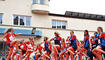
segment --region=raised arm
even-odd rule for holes
[[[52,38],[48,41],[50,41],[54,40],[54,38]]]
[[[45,42],[41,42],[40,45],[41,45]]]
[[[20,36],[22,34],[20,33],[16,34],[14,35],[16,36]]]

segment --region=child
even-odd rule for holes
[[[27,50],[25,55],[25,59],[26,59],[30,60],[30,56],[31,54],[34,50],[34,43],[32,38],[29,38],[29,40],[26,45],[27,45]]]
[[[98,46],[98,40],[97,31],[96,33],[95,31],[94,36],[92,36],[90,40],[91,46],[91,48],[92,50]],[[96,59],[96,57],[93,53],[92,55],[94,56],[94,60]]]
[[[49,59],[50,59],[50,55],[52,51],[52,46],[50,40],[48,43],[48,37],[44,37],[44,46],[45,44],[44,48],[45,46],[45,51],[43,55],[45,56],[43,56],[44,60]]]
[[[14,57],[16,54],[17,60],[22,60],[22,52],[19,45],[19,42],[16,42],[13,48],[12,59],[13,60],[14,60]]]
[[[71,53],[70,54],[71,60],[74,60],[73,55],[74,55],[76,50],[77,50],[77,47],[76,36],[75,36],[73,31],[70,32],[70,37],[69,35],[67,39],[70,44],[71,47],[70,47],[66,50]]]
[[[35,49],[36,53],[36,60],[38,60],[42,53],[43,47],[42,48],[41,44],[38,44],[36,50]]]
[[[65,59],[63,55],[65,55],[66,49],[66,44],[64,38],[62,42],[61,40],[61,48],[60,59],[63,60]]]
[[[100,40],[100,44],[94,49],[93,50],[92,52],[96,55],[97,58],[98,56],[99,60],[102,60],[101,52],[102,53],[104,54],[104,60],[105,58],[105,33],[103,33],[103,28],[102,27],[98,27],[97,29],[98,35],[97,33],[98,37],[98,40]]]
[[[56,60],[60,59],[58,58],[60,51],[61,45],[60,41],[63,39],[60,37],[58,32],[56,32],[54,33],[55,37],[51,39],[50,40],[50,41],[54,40],[55,45],[53,47],[54,52],[54,56],[55,60]]]
[[[14,33],[14,29],[13,28],[9,28],[5,33],[5,36],[4,34],[2,41],[3,39],[3,42],[6,37],[6,42],[10,50],[8,55],[7,60],[9,60],[13,50],[13,46],[16,42],[15,36],[18,36],[22,34],[16,34]]]
[[[93,60],[93,56],[91,51],[90,48],[89,35],[88,30],[85,30],[84,33],[84,42],[85,42],[84,46],[84,50],[90,58],[92,60]]]
[[[24,55],[26,53],[27,47],[25,42],[24,41],[23,39],[20,44],[20,48],[22,51],[22,55]]]

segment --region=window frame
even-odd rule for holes
[[[67,21],[63,20],[59,20],[53,19],[52,22],[52,29],[53,27],[53,21],[55,21],[56,23],[54,30],[55,29],[67,29],[67,25]],[[57,22],[61,22],[59,23],[61,24],[61,28],[56,27],[58,26]],[[66,23],[65,27],[66,26],[65,28],[62,27],[63,26],[62,22],[65,22]]]
[[[35,0],[37,1],[32,0],[32,4],[35,4],[46,5],[46,0]]]
[[[18,26],[31,26],[31,16],[21,15],[13,15],[13,25]],[[14,22],[14,16],[18,16],[19,20],[18,18],[18,25],[15,25]],[[24,21],[24,25],[20,25],[20,17],[23,16],[24,18],[23,23]],[[29,17],[30,17],[30,25],[26,25],[26,18]]]
[[[33,1],[35,0],[32,0],[32,4],[38,4],[39,2],[39,0]]]

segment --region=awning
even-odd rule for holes
[[[42,36],[42,32],[40,30],[36,30],[34,34],[32,34],[32,29],[14,29],[14,33],[20,33],[24,36],[36,36],[41,37]],[[4,34],[5,30],[9,28],[0,28],[0,34]]]

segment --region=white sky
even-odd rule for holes
[[[50,4],[49,2],[50,6],[50,12],[52,13],[63,14],[66,12],[64,11],[69,11],[80,12],[87,13],[98,14],[105,15],[105,0],[50,0]]]

